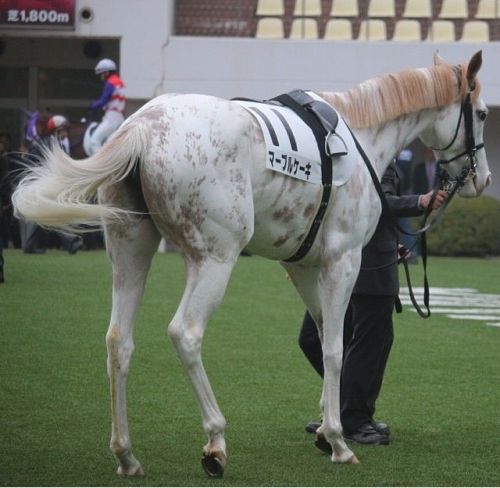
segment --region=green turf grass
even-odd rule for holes
[[[155,256],[135,335],[136,348],[129,377],[129,422],[134,450],[147,475],[142,479],[125,479],[115,476],[116,464],[109,451],[110,420],[105,342],[110,306],[110,267],[103,252],[81,252],[74,256],[54,250],[44,255],[27,255],[11,250],[6,252],[6,283],[0,286],[0,485],[5,486],[496,486],[500,485],[500,358],[500,330],[474,321],[457,321],[436,315],[425,321],[409,310],[395,317],[395,339],[376,416],[392,425],[391,446],[353,447],[362,464],[355,466],[335,466],[313,446],[313,438],[303,430],[308,421],[317,419],[321,382],[299,352],[297,338],[304,308],[278,264],[256,257],[239,259],[224,301],[208,327],[203,349],[205,366],[227,422],[228,464],[223,480],[208,480],[200,466],[201,450],[206,441],[196,401],[173,348],[166,336],[166,326],[177,308],[183,287],[184,266],[177,253]],[[476,287],[480,292],[499,293],[500,260],[430,258],[429,271],[431,286]],[[420,286],[420,267],[412,266],[415,285]]]

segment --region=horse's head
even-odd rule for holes
[[[420,136],[423,143],[434,150],[438,158],[438,163],[443,186],[447,189],[451,189],[454,185],[458,185],[459,194],[464,197],[475,197],[480,195],[484,189],[491,181],[491,175],[488,165],[484,144],[483,133],[485,120],[488,112],[486,105],[480,96],[480,84],[477,78],[477,74],[482,64],[482,53],[480,51],[473,55],[467,66],[461,65],[453,67],[455,90],[455,96],[450,104],[440,108],[434,121]],[[436,56],[435,63],[438,67],[443,65],[448,67],[440,57]]]

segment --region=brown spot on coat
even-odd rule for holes
[[[304,209],[303,213],[303,217],[306,218],[308,218],[312,216],[314,213],[315,209],[315,205],[314,204],[310,204]]]
[[[293,219],[295,215],[293,210],[286,206],[281,209],[278,210],[273,213],[273,219],[279,221],[286,223]]]
[[[280,247],[282,246],[288,241],[289,237],[287,236],[282,236],[278,238],[273,244],[274,247]]]

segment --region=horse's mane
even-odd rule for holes
[[[339,93],[325,92],[321,93],[322,97],[342,114],[350,126],[354,128],[364,128],[384,123],[406,114],[429,108],[443,107],[450,104],[459,97],[463,98],[467,88],[466,72],[468,66],[461,65],[455,66],[444,64],[439,64],[431,67],[403,71],[396,74],[389,74],[368,80],[345,92]],[[477,80],[472,95],[473,99],[477,98],[480,90],[479,82]]]

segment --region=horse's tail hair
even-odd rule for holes
[[[139,123],[125,123],[95,155],[83,160],[75,160],[70,157],[56,144],[50,149],[44,149],[42,163],[27,169],[12,198],[16,216],[43,226],[60,228],[70,231],[83,231],[81,225],[94,226],[101,224],[102,220],[116,221],[130,211],[97,202],[96,195],[99,188],[115,184],[129,175],[148,146],[148,125]]]

